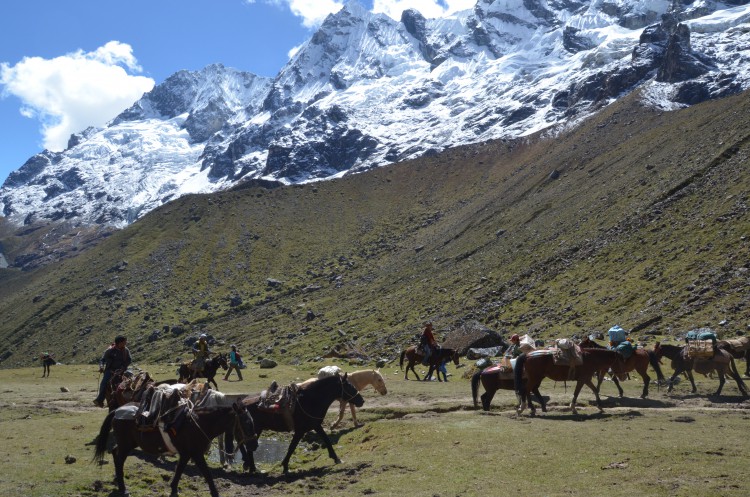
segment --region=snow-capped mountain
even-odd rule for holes
[[[335,15],[331,15],[273,80],[214,64],[198,72],[179,71],[152,90],[103,129],[89,129],[71,137],[68,149],[59,153],[45,151],[33,157],[9,176],[0,192],[0,212],[15,224],[58,219],[123,227],[155,207],[184,194],[225,189],[249,180],[270,180],[288,184],[329,178],[419,156],[462,144],[522,136],[551,126],[572,123],[639,87],[649,103],[671,109],[739,92],[750,87],[750,1],[669,0],[479,0],[473,9],[442,19],[427,19],[415,10],[405,10],[400,21],[370,13],[354,0]]]

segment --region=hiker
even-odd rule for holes
[[[50,371],[50,366],[56,364],[56,360],[54,359],[54,355],[47,352],[43,352],[40,356],[42,362],[43,368],[43,373],[42,377],[49,377]]]
[[[231,345],[231,350],[229,354],[229,367],[223,379],[227,381],[231,372],[235,370],[239,379],[239,382],[243,380],[241,372],[241,357],[237,350],[236,345]]]
[[[114,343],[104,352],[99,364],[99,372],[103,373],[99,388],[98,396],[92,402],[99,407],[104,407],[105,394],[107,385],[116,371],[123,371],[132,363],[132,358],[127,346],[127,338],[119,334],[115,339]]]
[[[431,322],[425,322],[424,325],[425,327],[420,337],[420,347],[422,351],[423,357],[422,365],[429,365],[429,359],[432,353],[437,347],[436,341],[433,332],[433,326]]]
[[[191,365],[191,369],[194,371],[196,376],[203,371],[206,361],[211,353],[212,353],[207,342],[207,335],[203,332],[199,337],[199,339],[193,346],[192,350],[195,357]]]

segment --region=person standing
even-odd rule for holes
[[[125,370],[132,362],[132,358],[129,350],[127,347],[127,337],[120,335],[115,338],[114,342],[104,353],[99,364],[99,372],[102,373],[102,379],[99,386],[99,392],[93,403],[99,407],[104,407],[105,394],[107,386],[116,371]]]
[[[241,372],[241,357],[237,350],[236,345],[231,345],[231,350],[229,354],[229,367],[223,379],[228,380],[230,374],[233,370],[237,372],[237,374],[239,381],[243,380]]]
[[[43,373],[42,377],[49,377],[50,373],[50,366],[56,364],[56,360],[54,359],[54,355],[47,352],[44,352],[40,355],[43,367]]]

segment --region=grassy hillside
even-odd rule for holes
[[[347,344],[375,357],[392,358],[419,331],[422,320],[433,319],[440,337],[469,319],[503,332],[530,332],[540,338],[605,330],[617,322],[625,328],[671,336],[705,325],[727,335],[748,332],[750,256],[748,193],[750,189],[750,97],[744,94],[672,113],[644,108],[633,95],[611,106],[573,130],[542,133],[522,140],[487,142],[329,182],[275,189],[249,188],[212,195],[184,197],[153,212],[135,224],[64,260],[27,272],[0,269],[0,355],[3,367],[28,366],[42,349],[52,349],[63,362],[92,362],[116,333],[126,333],[138,358],[164,362],[185,355],[184,339],[202,330],[223,341],[238,343],[248,353],[296,363],[320,355],[336,344]],[[11,233],[0,241],[5,247],[21,245]],[[154,330],[162,330],[160,337],[147,341]]]

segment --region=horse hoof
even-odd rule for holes
[[[334,458],[334,463],[337,464],[341,464],[342,462],[342,460],[338,458],[336,458],[335,460]]]

